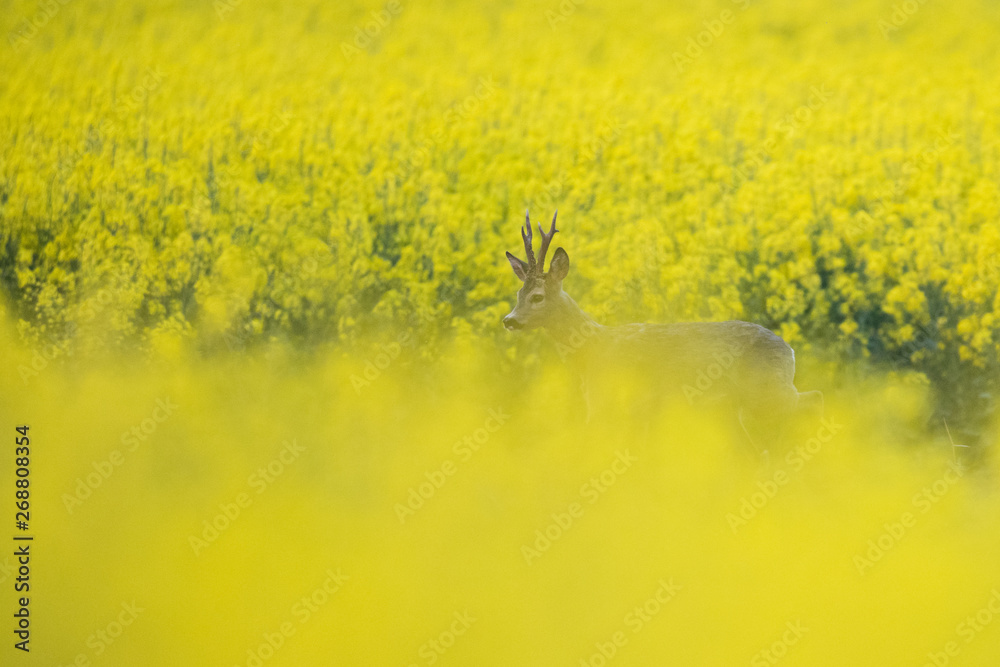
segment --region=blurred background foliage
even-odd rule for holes
[[[584,308],[606,323],[744,318],[773,328],[800,352],[833,361],[868,360],[932,383],[942,415],[978,431],[990,414],[998,366],[997,311],[1000,276],[1000,74],[996,44],[1000,7],[985,1],[896,5],[885,2],[698,2],[664,7],[641,2],[508,2],[463,6],[441,0],[417,3],[74,2],[7,2],[0,102],[0,284],[24,341],[87,353],[135,345],[161,352],[192,346],[206,354],[282,340],[305,350],[324,345],[347,347],[408,330],[428,359],[457,337],[517,353],[499,325],[517,286],[501,253],[520,246],[517,229],[526,208],[546,221],[557,207],[573,267],[567,287]]]

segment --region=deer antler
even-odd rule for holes
[[[550,229],[548,233],[543,230],[540,224],[537,225],[542,238],[541,246],[537,261],[533,251],[532,245],[533,235],[528,211],[526,209],[526,220],[525,224],[521,229],[521,233],[527,257],[528,273],[544,273],[544,267],[545,257],[554,235],[558,231],[555,226],[558,212],[554,215]]]
[[[529,212],[526,208],[526,224],[521,228],[521,233],[527,257],[529,273],[533,272],[536,266],[536,262],[532,247],[532,230],[530,220]]]
[[[547,251],[554,235],[558,231],[556,228],[556,219],[558,212],[557,210],[554,215],[549,233],[547,234],[543,231],[540,222],[538,226],[539,231],[542,236],[542,242],[538,260],[538,264],[540,272],[544,272],[544,262]]]

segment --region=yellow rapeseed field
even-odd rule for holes
[[[580,665],[921,665],[992,666],[1000,661],[1000,500],[994,411],[1000,348],[1000,6],[983,0],[720,0],[686,3],[580,0],[281,2],[270,0],[31,0],[0,4],[0,392],[2,532],[0,606],[6,619],[2,665]],[[519,285],[502,253],[520,253],[524,209],[541,221],[560,211],[557,241],[573,259],[565,289],[602,323],[748,320],[778,332],[797,351],[799,388],[825,391],[826,416],[795,425],[795,440],[762,467],[747,462],[723,418],[672,407],[585,422],[576,380],[554,345],[538,332],[513,336],[500,326]],[[30,591],[16,592],[15,443],[21,425],[30,437]],[[30,609],[30,653],[17,649],[18,609]]]

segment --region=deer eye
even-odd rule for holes
[[[539,303],[543,301],[544,297],[542,294],[535,294],[530,297],[530,301],[533,303]]]

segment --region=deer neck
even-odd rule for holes
[[[557,343],[575,348],[578,348],[588,341],[605,328],[580,308],[573,299],[563,292],[557,302],[557,309],[546,328]]]

